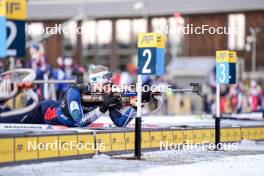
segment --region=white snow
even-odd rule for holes
[[[264,155],[248,155],[244,156],[235,156],[224,158],[218,159],[213,161],[209,161],[191,164],[187,164],[174,166],[164,166],[152,168],[148,168],[140,172],[131,172],[119,174],[125,176],[135,176],[139,175],[146,176],[156,176],[154,175],[162,176],[160,175],[169,176],[181,175],[188,176],[226,176],[237,176],[235,175],[242,176],[262,176],[264,172],[263,161],[264,163]],[[103,174],[106,176],[111,176],[116,174]]]

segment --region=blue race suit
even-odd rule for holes
[[[81,97],[80,90],[76,87],[73,86],[68,89],[62,102],[60,103],[56,101],[50,100],[40,102],[32,111],[17,115],[10,116],[6,117],[2,117],[0,112],[0,123],[17,123],[40,124],[65,125],[69,127],[84,127],[90,124],[99,118],[103,114],[98,107],[83,107],[81,104]],[[124,127],[134,118],[136,114],[136,110],[131,107],[124,113],[121,112],[121,108],[116,108],[109,110],[109,114],[111,119],[116,126],[120,127]]]

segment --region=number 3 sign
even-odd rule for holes
[[[216,82],[219,84],[235,84],[236,82],[236,52],[234,51],[230,51],[224,50],[226,51],[217,51],[216,54]]]
[[[147,75],[160,75],[164,74],[164,62],[165,42],[165,36],[162,34],[149,33],[145,33],[143,34],[139,34],[138,37],[138,74]]]

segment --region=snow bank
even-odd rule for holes
[[[202,162],[193,164],[189,164],[173,166],[166,166],[151,168],[149,168],[141,172],[137,172],[123,173],[119,175],[126,176],[157,176],[175,176],[175,175],[194,176],[232,176],[240,175],[247,176],[263,176],[264,170],[263,164],[264,162],[264,155],[247,155],[245,156],[235,156],[224,158],[219,159],[214,161],[206,162]],[[111,176],[116,174],[105,174],[105,176]]]

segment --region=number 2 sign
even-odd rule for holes
[[[26,42],[25,35],[25,21],[13,20],[8,20],[7,23],[7,39],[6,43],[7,51],[7,56],[25,57],[25,43]]]
[[[0,57],[12,56],[19,57],[24,57],[26,53],[25,52],[25,45],[26,41],[25,32],[26,8],[26,0],[0,0],[0,26],[1,32],[3,31],[2,35],[0,35],[1,39],[0,40]],[[4,37],[2,36],[7,35]]]
[[[165,40],[165,36],[162,34],[149,33],[145,33],[143,34],[139,34],[138,37],[138,74],[147,75],[160,75],[164,74],[164,64]]]
[[[216,82],[219,84],[235,84],[236,82],[236,52],[234,51],[230,51],[224,50],[226,51],[217,51],[216,54]]]

